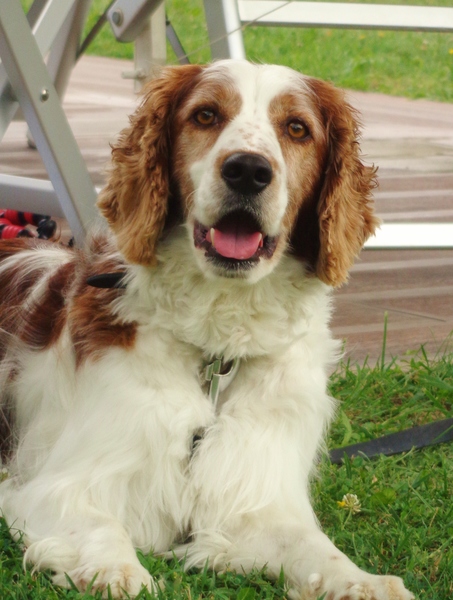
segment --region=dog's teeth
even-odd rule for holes
[[[212,228],[210,230],[210,236],[211,240],[210,240],[213,247],[215,247],[214,238],[215,240],[215,230],[216,229]]]
[[[260,248],[262,248],[264,244],[264,241],[262,233],[260,239],[258,246]]]

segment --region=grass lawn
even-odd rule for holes
[[[244,34],[247,57],[256,61],[284,64],[311,75],[329,80],[340,86],[352,89],[374,91],[416,98],[426,98],[453,102],[453,34],[356,30],[289,28],[247,27]],[[167,13],[192,62],[208,62],[210,58],[202,0],[166,0]],[[106,26],[102,33],[89,49],[90,53],[132,58],[133,46],[117,44]],[[376,3],[411,4],[453,6],[453,0],[372,0]],[[95,13],[102,13],[106,0],[94,0],[91,22],[95,22]],[[169,62],[175,62],[175,56],[169,48],[168,57]]]
[[[312,487],[315,508],[324,529],[337,545],[361,567],[372,572],[400,574],[419,600],[447,600],[453,596],[453,445],[446,444],[401,455],[370,460],[358,457],[337,467],[324,458]],[[330,448],[357,442],[451,415],[453,396],[453,356],[445,354],[431,360],[421,350],[415,355],[409,355],[398,362],[373,367],[344,365],[332,376],[331,391],[342,403],[329,438]],[[184,573],[179,564],[150,556],[140,556],[143,563],[162,584],[161,598],[166,600],[225,599],[250,600],[286,597],[282,583],[272,584],[258,571],[249,576],[231,573],[216,575],[209,571]],[[22,567],[22,552],[19,544],[12,542],[4,522],[0,521],[0,597],[4,600],[89,600],[101,597],[53,587],[48,575],[24,573]],[[356,494],[361,504],[361,511],[356,513],[338,504],[346,493]],[[150,594],[143,590],[142,600],[150,599]]]
[[[449,102],[453,101],[453,34],[328,29],[248,27],[243,31],[247,57],[253,61],[284,64],[311,75],[325,79],[345,88],[418,98],[425,98]],[[210,54],[202,0],[166,0],[167,13],[191,61],[204,63],[210,61]],[[133,57],[133,45],[117,43],[107,24],[87,51],[91,54],[128,58]],[[453,7],[453,0],[366,0],[371,3],[434,5]],[[94,0],[87,25],[88,31],[109,4],[108,0]],[[168,47],[168,63],[175,63],[176,59],[172,49]],[[21,0],[24,7],[30,6],[33,0]]]
[[[383,457],[369,461],[359,457],[337,467],[325,459],[313,484],[313,494],[316,511],[327,534],[360,566],[368,571],[401,575],[419,600],[447,600],[453,597],[453,445],[444,445],[393,457]],[[252,60],[282,63],[349,88],[452,101],[453,35],[358,31],[250,28],[245,31],[246,52]],[[422,350],[397,361],[373,367],[343,364],[333,376],[330,390],[342,403],[328,443],[332,448],[368,439],[452,415],[453,397],[453,355],[441,354],[431,361]],[[178,564],[150,556],[140,556],[142,561],[162,584],[161,599],[249,600],[286,597],[282,582],[268,583],[264,573],[216,575],[208,571],[184,573]],[[91,600],[97,596],[53,587],[48,574],[23,573],[21,545],[12,541],[4,521],[0,519],[0,600]],[[210,60],[201,0],[167,0],[168,14],[193,62]],[[91,53],[113,56],[132,57],[132,46],[115,43],[108,29],[103,32],[90,49]],[[361,504],[361,512],[354,512],[337,504],[347,492],[356,494]],[[107,0],[94,0],[91,23],[107,4]],[[452,0],[418,2],[411,3],[453,6]],[[169,50],[169,62],[176,60]],[[142,600],[151,596],[143,591]]]

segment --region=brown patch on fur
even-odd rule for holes
[[[138,264],[149,265],[155,264],[155,248],[166,222],[169,191],[172,126],[176,112],[182,100],[197,83],[203,67],[195,65],[163,68],[161,75],[147,84],[144,89],[143,101],[135,113],[130,119],[130,126],[123,130],[117,143],[112,146],[112,166],[108,183],[101,193],[98,205],[101,212],[109,223],[116,236],[119,248],[129,262]]]
[[[10,331],[11,327],[15,325],[14,321],[10,323],[11,306],[19,307],[22,302],[24,294],[37,282],[41,275],[42,271],[36,270],[23,275],[23,270],[16,265],[0,274],[0,326],[3,330]],[[0,241],[0,262],[22,251],[36,248],[36,241],[30,238],[20,239],[4,240]]]
[[[47,280],[43,294],[29,299],[28,295],[46,272],[44,262],[42,267],[28,270],[26,259],[24,264],[18,263],[7,270],[0,275],[1,304],[0,313],[0,325],[2,329],[4,339],[2,357],[8,344],[8,336],[13,335],[33,349],[46,349],[58,339],[64,324],[65,297],[74,278],[75,262],[69,262],[58,267]],[[13,240],[5,244],[0,244],[0,252],[3,259],[24,250],[36,249],[39,253],[39,247],[46,247],[46,243],[11,243],[17,240]]]
[[[173,163],[173,185],[176,196],[181,200],[183,216],[187,215],[190,210],[192,202],[193,184],[189,170],[192,165],[203,158],[213,146],[226,125],[239,113],[242,103],[240,95],[235,89],[227,74],[217,73],[215,78],[201,79],[198,85],[181,105],[180,109],[175,115],[172,163]],[[204,109],[212,110],[216,116],[216,122],[211,126],[205,127],[197,125],[192,118],[197,111]],[[216,168],[220,174],[221,163],[217,160]]]
[[[0,240],[0,260],[2,260],[17,253],[22,251],[27,250],[33,249],[43,244],[43,242],[39,241],[35,238],[16,238],[14,239],[4,240]]]
[[[19,266],[16,265],[0,275],[0,329],[1,327],[0,361],[4,357],[8,343],[9,336],[16,334],[23,318],[22,313],[24,296],[36,283],[42,275],[42,271],[36,270],[23,275]]]
[[[277,96],[272,102],[269,109],[270,117],[278,134],[287,169],[289,201],[283,223],[284,228],[290,234],[290,251],[302,259],[310,270],[314,271],[319,252],[319,224],[316,210],[320,186],[319,182],[326,153],[326,136],[318,108],[314,102],[310,90],[305,83],[305,79],[301,78],[300,88]],[[291,120],[299,120],[306,124],[310,135],[306,139],[294,140],[288,135],[287,126]]]
[[[136,323],[124,323],[115,313],[112,306],[113,302],[125,292],[121,289],[101,289],[88,286],[85,279],[93,275],[124,270],[124,263],[118,258],[111,258],[114,249],[108,239],[102,236],[92,238],[87,254],[67,249],[72,259],[58,267],[48,276],[44,260],[41,268],[27,270],[27,261],[16,264],[0,276],[0,326],[2,330],[2,358],[13,336],[32,349],[46,349],[58,340],[65,325],[68,321],[78,366],[89,357],[97,357],[111,346],[131,348],[135,339]],[[34,246],[8,242],[8,246],[0,245],[0,251],[5,257]],[[33,295],[34,288],[42,280],[42,293]],[[39,256],[39,249],[47,244],[36,244],[36,251]]]
[[[76,265],[74,261],[63,265],[48,279],[44,294],[31,307],[29,311],[23,310],[22,324],[18,333],[21,340],[31,347],[42,349],[47,348],[56,342],[60,336],[66,321],[66,301],[69,290],[74,279]]]
[[[1,300],[0,307],[0,322],[2,322],[9,305],[14,306],[19,306],[23,299],[25,294],[34,286],[43,274],[44,269],[37,269],[31,272],[24,274],[20,265],[16,265],[0,275],[0,296]]]
[[[285,222],[291,230],[290,247],[293,254],[301,258],[320,279],[329,285],[338,286],[347,280],[349,270],[367,238],[373,233],[379,221],[374,215],[371,193],[376,184],[374,168],[363,165],[360,159],[360,150],[358,142],[358,120],[355,110],[345,101],[343,92],[323,81],[311,78],[303,78],[299,94],[288,93],[276,98],[271,106],[275,118],[286,113],[286,120],[280,119],[280,127],[285,127],[289,119],[300,118],[308,127],[311,136],[299,143],[283,139],[282,148],[288,166],[290,201]]]
[[[355,110],[345,101],[343,92],[320,80],[308,78],[307,82],[314,94],[327,134],[327,153],[324,171],[324,176],[317,209],[319,221],[319,254],[316,265],[316,273],[321,280],[332,286],[339,286],[347,280],[349,270],[367,238],[372,235],[379,221],[374,214],[371,193],[376,186],[376,168],[364,165],[361,161],[358,139],[358,120]]]
[[[124,293],[123,289],[117,288],[103,289],[90,286],[86,284],[86,279],[92,275],[122,271],[123,265],[118,261],[104,258],[92,264],[87,264],[80,275],[69,312],[69,326],[75,350],[76,360],[76,366],[81,366],[88,358],[96,360],[107,350],[112,347],[131,348],[135,342],[136,330],[136,323],[123,321],[115,314],[113,303]]]

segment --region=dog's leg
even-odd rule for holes
[[[26,415],[21,424],[25,434],[12,463],[11,478],[0,485],[0,506],[9,524],[24,532],[24,541],[27,547],[26,560],[36,569],[47,568],[55,572],[55,582],[67,585],[66,573],[78,588],[85,590],[94,579],[92,590],[101,589],[106,594],[109,585],[113,597],[138,594],[142,586],[153,589],[152,579],[137,559],[134,547],[166,551],[176,536],[185,528],[187,511],[183,501],[187,466],[193,433],[199,427],[207,427],[213,409],[200,390],[196,368],[192,378],[176,385],[179,380],[171,369],[166,369],[154,358],[151,362],[146,355],[141,364],[139,354],[113,352],[104,358],[89,362],[77,371],[77,386],[70,390],[64,381],[58,388],[53,380],[50,392],[35,385],[32,402],[22,402],[22,413]],[[149,344],[145,349],[173,365],[178,374],[187,371],[174,357],[172,364],[160,348]],[[36,379],[47,372],[44,353],[40,353]],[[16,384],[18,393],[31,387],[29,378]],[[57,410],[54,405],[69,397],[70,404]],[[50,422],[53,426],[48,434],[45,425]]]
[[[374,575],[364,572],[335,547],[333,543],[315,526],[303,528],[298,523],[282,522],[278,526],[273,525],[261,530],[259,534],[232,544],[217,565],[237,570],[265,567],[270,577],[277,578],[282,568],[289,588],[289,596],[294,599],[307,600],[316,600],[321,597],[330,600],[410,600],[415,597],[404,587],[403,581],[399,577]],[[248,530],[245,523],[244,530]],[[266,519],[264,512],[262,518]],[[268,517],[273,518],[269,512]]]
[[[109,597],[109,590],[112,598],[123,598],[125,593],[134,598],[144,586],[151,591],[155,589],[154,583],[149,573],[140,564],[128,533],[119,521],[91,507],[74,492],[56,497],[47,496],[38,500],[39,493],[51,485],[51,479],[38,478],[23,487],[15,487],[12,481],[5,481],[0,488],[0,497],[3,514],[11,526],[11,531],[25,546],[24,562],[33,565],[33,570],[51,569],[55,584],[68,587],[73,583],[79,590],[101,590],[103,597]]]
[[[361,570],[322,533],[309,509],[304,515],[295,516],[285,515],[282,506],[272,506],[249,515],[245,515],[223,524],[223,531],[206,529],[197,533],[194,541],[185,551],[186,564],[202,567],[208,558],[211,567],[219,571],[227,569],[240,572],[265,568],[269,577],[277,579],[282,569],[289,589],[289,598],[301,600],[403,600],[410,600],[415,597],[407,590],[399,577],[374,575]]]
[[[412,597],[399,578],[371,575],[358,568],[320,531],[309,500],[309,479],[318,446],[332,413],[332,402],[325,390],[326,380],[322,367],[308,361],[310,357],[296,348],[277,359],[248,361],[246,370],[240,371],[231,393],[217,421],[197,447],[191,467],[191,479],[197,501],[193,511],[192,522],[194,540],[187,548],[186,565],[203,566],[208,558],[212,567],[221,570],[229,567],[236,570],[266,567],[270,576],[278,577],[282,567],[293,597],[305,600],[316,600],[325,594],[325,600],[408,600]]]
[[[154,588],[154,583],[149,573],[139,562],[129,536],[123,527],[117,521],[106,519],[87,518],[88,524],[75,523],[67,538],[70,544],[77,549],[78,556],[76,565],[64,572],[57,573],[54,577],[54,582],[63,586],[68,585],[67,576],[81,590],[85,590],[91,585],[91,591],[102,590],[104,596],[108,597],[108,587],[113,598],[123,598],[126,593],[134,597],[145,587],[152,592]],[[36,562],[36,556],[35,545],[31,545],[27,553],[32,561]],[[39,550],[39,542],[36,549]]]
[[[126,593],[131,597],[137,596],[144,586],[151,591],[155,590],[155,585],[148,571],[140,564],[130,538],[123,526],[116,520],[91,510],[85,512],[82,508],[77,516],[61,516],[52,523],[50,512],[43,510],[23,526],[24,534],[20,536],[26,547],[24,562],[33,564],[33,568],[38,570],[49,569],[53,571],[53,581],[59,586],[68,587],[73,583],[81,592],[91,588],[93,593],[98,590],[102,591],[102,597],[109,597],[109,591],[112,598],[124,598]],[[36,533],[41,529],[45,523],[45,534]]]

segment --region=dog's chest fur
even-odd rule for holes
[[[218,278],[207,279],[199,270],[189,251],[187,233],[182,227],[161,245],[159,257],[160,265],[155,271],[137,266],[131,269],[131,277],[126,294],[118,304],[118,310],[125,320],[138,321],[142,335],[156,328],[171,332],[175,339],[195,347],[204,359],[217,356],[230,360],[235,357],[253,357],[280,353],[297,340],[316,330],[326,332],[330,316],[330,292],[328,287],[314,277],[307,277],[302,263],[291,257],[284,257],[270,276],[252,285],[248,282]]]
[[[324,423],[330,418],[331,404],[325,395],[325,365],[333,361],[337,345],[331,338],[327,328],[330,312],[328,288],[317,279],[304,277],[303,266],[293,258],[283,259],[275,274],[252,286],[245,282],[205,279],[199,272],[187,248],[187,234],[182,227],[160,249],[159,266],[152,270],[140,267],[131,267],[125,294],[117,301],[116,310],[122,319],[139,323],[133,351],[119,349],[94,362],[88,361],[79,372],[79,393],[94,407],[90,389],[93,378],[105,378],[106,402],[96,401],[100,420],[110,411],[116,415],[116,423],[111,426],[112,435],[131,436],[130,448],[135,448],[124,471],[133,473],[137,465],[149,464],[149,476],[141,481],[142,493],[136,493],[137,507],[127,513],[135,545],[144,548],[164,549],[178,536],[192,528],[209,500],[201,501],[199,486],[209,472],[211,481],[221,483],[223,454],[231,453],[231,461],[224,469],[241,472],[241,446],[252,442],[254,433],[249,424],[271,419],[278,430],[300,427],[300,416],[308,409],[321,416],[316,422]],[[217,412],[207,395],[203,380],[203,366],[206,360],[215,356],[242,358],[238,375],[221,397]],[[256,482],[257,504],[263,502],[273,486],[261,472],[262,482]],[[239,500],[232,491],[224,500],[225,513],[234,509]],[[161,502],[148,503],[147,498],[158,485]],[[131,377],[134,382],[135,395],[123,403]],[[158,535],[145,524],[167,522]],[[135,415],[133,434],[127,426],[129,413]],[[193,436],[201,432],[203,437],[193,450]],[[258,438],[256,447],[266,454]],[[130,481],[124,481],[125,489],[130,490]],[[223,477],[231,477],[224,470]]]

